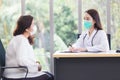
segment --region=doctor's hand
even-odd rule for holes
[[[75,52],[83,52],[88,50],[85,48],[75,48],[70,46],[69,49],[70,51]]]
[[[72,52],[77,52],[78,50],[78,49],[71,46],[69,46],[69,50]]]
[[[77,50],[83,52],[86,51],[88,50],[85,48],[80,48]]]

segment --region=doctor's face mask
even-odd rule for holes
[[[94,25],[92,17],[87,13],[85,13],[84,22],[84,27],[87,29],[89,29]]]

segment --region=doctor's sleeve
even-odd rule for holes
[[[82,33],[78,39],[72,46],[75,48],[77,48],[84,47],[84,44],[83,41],[84,43],[83,39],[85,35],[85,33]]]
[[[95,46],[87,47],[88,52],[89,51],[108,51],[109,50],[109,46],[107,36],[105,32],[103,31],[101,31],[97,37],[101,37],[97,40],[99,40],[99,44],[93,45]],[[93,41],[93,43],[94,43],[94,42]]]

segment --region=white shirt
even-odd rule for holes
[[[73,44],[73,47],[78,48],[85,48],[89,51],[108,51],[109,50],[109,46],[107,36],[105,32],[106,31],[100,30],[96,31],[98,30],[94,30],[90,36],[89,37],[89,32],[87,31],[88,32],[83,32],[80,36],[80,38],[75,42],[77,43]]]
[[[6,53],[6,66],[12,67],[15,66],[15,67],[20,66],[27,66],[29,71],[28,73],[28,77],[34,77],[39,76],[43,74],[45,74],[39,71],[38,70],[38,63],[37,65],[35,57],[32,46],[30,45],[28,39],[26,38],[22,35],[20,35],[13,37],[13,38],[10,42],[7,48]],[[5,77],[10,78],[24,78],[25,74],[26,71],[23,69],[17,69],[19,68],[15,69],[16,68],[12,69],[5,69],[4,74]]]

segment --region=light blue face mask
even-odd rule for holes
[[[87,20],[84,20],[84,26],[86,29],[90,29],[92,26],[92,22]]]

